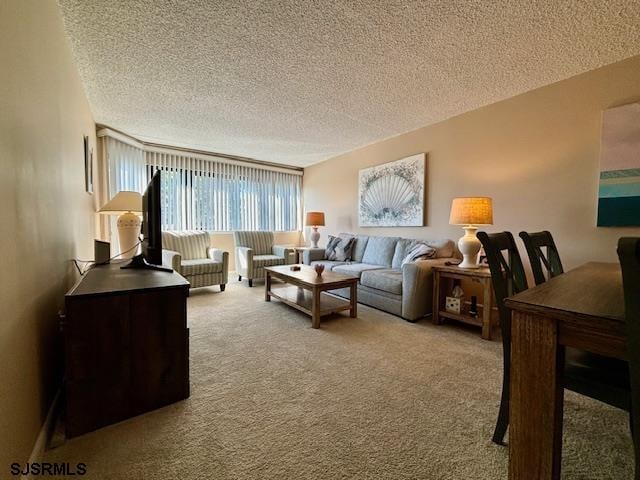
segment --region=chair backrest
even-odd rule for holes
[[[532,233],[520,232],[519,234],[525,246],[530,262],[536,285],[544,283],[549,279],[564,273],[563,268],[559,254],[551,233],[546,231]]]
[[[176,251],[180,253],[183,260],[191,260],[207,258],[207,250],[210,245],[210,236],[208,232],[202,231],[162,231],[162,245],[164,249]]]
[[[525,272],[513,235],[509,232],[489,234],[485,232],[478,232],[477,237],[483,245],[491,273],[492,281],[499,313],[505,355],[509,352],[511,325],[511,312],[504,304],[505,299],[528,288]]]
[[[267,231],[234,231],[234,239],[236,247],[247,247],[253,249],[255,255],[267,255],[273,253],[274,240],[274,236],[273,232]]]
[[[618,254],[622,272],[624,296],[627,345],[632,396],[632,423],[635,451],[636,471],[635,478],[640,479],[640,238],[633,238],[628,237],[619,239],[618,246]]]

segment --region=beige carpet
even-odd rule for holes
[[[189,298],[189,318],[191,337],[191,397],[187,400],[77,438],[47,452],[46,461],[87,463],[89,478],[112,479],[479,479],[505,479],[507,475],[507,449],[490,443],[498,405],[501,374],[501,349],[499,343],[483,341],[478,332],[455,324],[434,326],[424,320],[416,325],[367,307],[360,307],[358,320],[338,314],[323,322],[319,331],[311,328],[309,318],[278,302],[264,303],[262,284],[251,289],[234,281],[223,294],[214,289],[199,289]],[[625,413],[571,393],[566,393],[563,477],[570,479],[631,479],[632,451]]]

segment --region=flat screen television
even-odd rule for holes
[[[141,251],[142,253],[133,257],[130,263],[122,268],[142,268],[166,271],[172,271],[172,269],[167,267],[162,266],[161,211],[161,171],[156,171],[148,185],[143,195],[142,204],[142,232]]]

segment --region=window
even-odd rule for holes
[[[159,169],[162,173],[162,230],[196,230],[219,231],[252,230],[289,231],[301,229],[301,191],[302,177],[300,172],[244,164],[220,158],[142,146],[137,148],[110,137],[106,137],[105,149],[109,167],[109,179],[111,196],[121,190],[143,191],[154,172]]]

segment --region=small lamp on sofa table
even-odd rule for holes
[[[478,268],[478,256],[481,246],[481,242],[477,239],[476,234],[478,229],[476,225],[489,225],[493,224],[492,211],[492,199],[487,197],[464,197],[453,199],[450,216],[450,225],[462,225],[465,232],[465,235],[459,239],[458,244],[459,249],[463,256],[463,260],[458,266],[462,268]]]
[[[112,215],[119,214],[117,221],[119,243],[122,258],[131,258],[135,255],[136,251],[135,245],[139,242],[140,231],[142,222],[139,215],[142,213],[142,197],[140,193],[131,191],[120,191],[97,212]]]
[[[318,231],[318,226],[325,226],[324,212],[306,212],[305,225],[307,226],[311,226],[313,230],[310,237],[312,244],[312,248],[318,248],[318,242],[320,238],[320,234]]]

